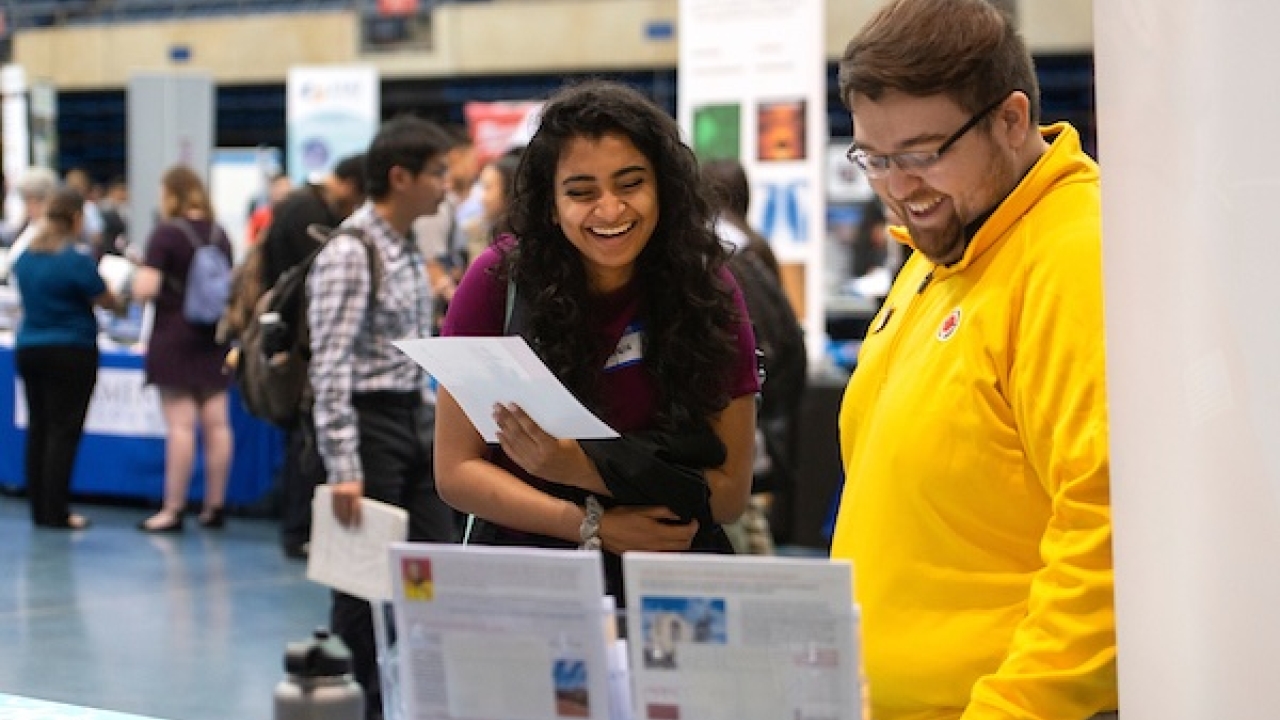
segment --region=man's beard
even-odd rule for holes
[[[925,229],[916,226],[906,208],[906,203],[901,203],[894,209],[905,221],[916,249],[937,264],[945,266],[955,264],[963,258],[969,242],[966,231],[967,225],[983,215],[977,213],[967,222],[958,215],[954,198],[948,197],[949,213],[944,226]],[[984,173],[976,183],[981,192],[970,195],[971,205],[975,205],[974,210],[989,213],[997,207],[1017,185],[1024,172],[1018,168],[1013,158],[996,154],[992,158]],[[989,204],[984,207],[981,202],[972,203],[974,196],[988,198]]]
[[[941,265],[950,265],[960,260],[963,255],[966,244],[964,226],[957,215],[952,211],[944,227],[923,229],[916,226],[904,206],[898,213],[904,217],[914,246],[919,251],[935,263]]]

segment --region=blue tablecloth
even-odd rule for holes
[[[162,499],[164,476],[164,438],[152,436],[134,437],[126,435],[87,432],[81,442],[72,482],[72,493],[78,495],[110,496],[158,500]],[[234,506],[249,505],[261,499],[271,487],[275,473],[283,458],[283,437],[280,430],[246,414],[233,387],[230,400],[230,411],[235,447],[227,497],[228,504]],[[0,344],[0,485],[17,488],[25,485],[24,470],[25,428],[18,428],[15,421],[18,401],[13,347]],[[121,384],[104,381],[103,370],[109,370],[114,379],[132,378],[135,387],[142,374],[143,357],[135,351],[122,350],[102,350],[98,386],[95,391],[95,405],[101,394],[119,392]],[[191,494],[197,499],[203,496],[203,459],[197,456]],[[128,413],[129,402],[138,403],[139,397],[121,398],[104,398]],[[158,401],[152,402],[149,394],[138,412],[158,412]]]

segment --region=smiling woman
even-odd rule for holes
[[[596,139],[581,137],[573,139],[566,146],[557,171],[556,182],[561,191],[556,196],[554,218],[567,239],[580,253],[592,290],[607,293],[625,286],[633,274],[635,262],[649,241],[658,218],[658,206],[653,168],[625,135],[610,133]]]
[[[676,122],[636,91],[614,83],[592,82],[564,89],[548,102],[539,128],[524,153],[514,181],[509,234],[478,258],[459,286],[444,325],[444,335],[523,335],[560,381],[623,436],[615,441],[581,441],[550,436],[516,406],[495,407],[500,445],[493,453],[446,391],[440,393],[437,418],[436,466],[438,487],[447,503],[482,520],[474,541],[552,547],[601,544],[605,550],[606,590],[621,599],[620,553],[629,550],[732,552],[720,525],[741,515],[750,490],[756,381],[753,336],[742,297],[725,264],[692,151],[682,143]]]

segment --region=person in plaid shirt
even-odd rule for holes
[[[337,232],[316,258],[306,281],[312,357],[309,376],[314,393],[313,416],[319,449],[333,493],[333,513],[346,526],[359,524],[359,500],[365,496],[405,508],[410,516],[409,540],[445,542],[453,540],[454,516],[436,492],[432,469],[434,407],[423,401],[427,378],[417,364],[390,344],[397,339],[430,335],[431,299],[423,259],[409,231],[414,218],[435,212],[445,193],[445,152],[451,142],[440,127],[422,119],[405,117],[386,122],[374,138],[366,155],[366,182],[369,200],[339,227],[352,232]],[[334,592],[330,626],[352,650],[355,677],[365,690],[368,719],[382,718],[375,645],[370,605],[359,598]]]

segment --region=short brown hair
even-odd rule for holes
[[[881,7],[849,43],[839,65],[839,87],[842,100],[850,107],[853,93],[876,99],[889,90],[920,97],[945,93],[970,112],[976,112],[1016,89],[1026,94],[1030,102],[1030,119],[1033,125],[1039,122],[1039,89],[1032,58],[1012,19],[989,0],[895,0]]]

